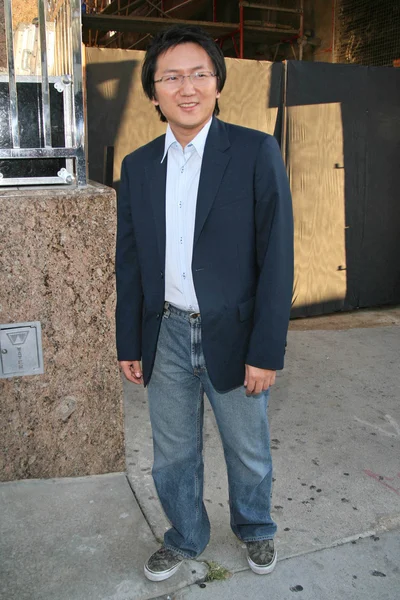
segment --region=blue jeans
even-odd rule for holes
[[[203,499],[203,417],[205,392],[213,409],[222,440],[228,473],[231,525],[233,531],[239,539],[245,541],[272,539],[277,528],[270,515],[272,473],[267,412],[269,391],[250,397],[246,396],[244,386],[225,393],[220,393],[215,390],[208,377],[201,341],[201,317],[192,318],[189,314],[166,304],[161,326],[153,372],[148,387],[150,415],[153,434],[154,452],[153,478],[163,508],[172,526],[164,535],[164,544],[188,558],[198,557],[207,545],[210,537],[210,525]]]

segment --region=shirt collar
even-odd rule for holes
[[[195,149],[201,158],[203,157],[204,149],[209,130],[212,122],[212,117],[203,127],[189,145],[193,145]],[[174,143],[179,144],[174,135],[171,129],[169,123],[166,131],[165,141],[164,152],[161,162],[163,162],[170,148]]]

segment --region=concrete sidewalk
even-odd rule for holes
[[[399,571],[400,551],[400,532],[391,532],[332,548],[278,562],[276,570],[270,575],[262,577],[255,575],[248,570],[236,573],[226,581],[209,583],[202,586],[193,585],[171,596],[171,600],[302,600],[398,600],[400,596],[400,575]]]
[[[53,480],[37,480],[0,484],[2,510],[0,536],[0,599],[5,600],[144,600],[155,598],[166,600],[240,600],[246,598],[257,600],[288,600],[294,598],[313,600],[397,600],[400,596],[400,531],[392,531],[295,557],[279,560],[276,570],[270,576],[260,577],[250,572],[244,565],[224,581],[206,582],[208,566],[200,561],[186,562],[170,580],[159,584],[146,581],[143,574],[143,562],[158,546],[137,504],[124,474]]]
[[[147,581],[143,573],[143,565],[148,556],[160,546],[154,538],[136,501],[125,474],[115,474],[86,477],[0,483],[0,599],[6,600],[145,600],[169,593],[205,577],[208,568],[200,562],[186,562],[174,579],[158,584]]]
[[[225,468],[219,437],[210,407],[206,405],[205,440],[206,483],[205,498],[212,526],[212,538],[200,561],[187,562],[172,579],[159,585],[145,581],[142,563],[155,548],[167,525],[151,481],[152,444],[145,393],[138,387],[125,384],[127,473],[69,479],[21,481],[0,484],[0,599],[11,600],[145,600],[150,598],[235,600],[239,598],[281,600],[295,597],[311,600],[339,599],[398,600],[400,596],[400,359],[400,328],[394,326],[342,331],[290,331],[286,368],[279,376],[270,404],[271,435],[276,479],[273,494],[273,514],[279,525],[277,544],[280,560],[275,573],[263,578],[248,571],[244,548],[230,531]],[[227,580],[199,585],[206,577],[207,565],[201,561],[213,561],[226,569]]]

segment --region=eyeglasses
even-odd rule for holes
[[[160,79],[154,81],[154,83],[161,83],[165,86],[169,88],[175,88],[177,89],[183,85],[185,78],[189,78],[193,86],[198,87],[202,87],[207,85],[216,74],[209,71],[202,71],[198,72],[194,72],[189,75],[175,74],[161,77]]]

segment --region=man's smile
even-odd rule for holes
[[[187,102],[185,103],[181,103],[180,102],[179,107],[185,109],[190,109],[195,107],[200,103],[196,102]]]

